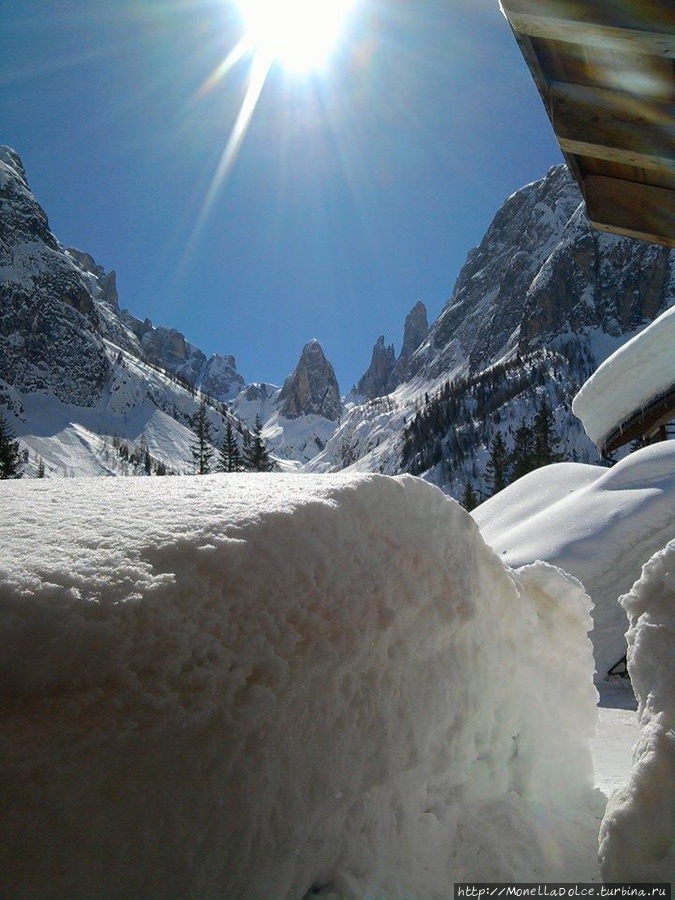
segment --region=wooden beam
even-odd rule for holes
[[[599,448],[603,454],[608,454],[634,440],[648,435],[655,425],[672,421],[675,417],[675,386],[635,412],[609,432]]]
[[[602,230],[657,242],[675,247],[675,191],[640,183],[596,175],[587,175],[582,178],[581,188],[586,202],[587,215],[592,224]]]
[[[556,82],[551,85],[548,97],[554,131],[564,152],[576,154],[638,167],[675,173],[675,104],[605,89]]]
[[[532,0],[501,0],[501,8],[515,31],[532,37],[598,47],[628,49],[647,54],[675,58],[675,9],[671,0],[646,2],[638,0],[619,4],[614,0]]]

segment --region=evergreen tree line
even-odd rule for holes
[[[190,447],[194,472],[199,475],[207,474],[212,471],[225,472],[239,472],[243,471],[264,472],[273,471],[275,467],[262,436],[262,423],[260,416],[256,416],[255,422],[252,430],[242,429],[241,446],[236,432],[229,417],[226,419],[225,433],[219,448],[216,450],[210,422],[208,418],[206,405],[203,401],[193,421],[195,438]]]
[[[489,456],[485,467],[484,480],[487,487],[487,494],[479,498],[470,480],[466,484],[461,502],[468,509],[472,509],[485,499],[496,494],[514,481],[542,466],[561,461],[566,458],[558,450],[560,440],[555,429],[555,416],[547,397],[543,394],[532,422],[523,418],[513,434],[513,446],[509,449],[502,431],[497,431],[491,441]]]
[[[402,470],[418,475],[442,463],[449,473],[459,470],[488,439],[490,423],[497,426],[501,420],[500,409],[518,396],[530,394],[534,400],[537,390],[550,379],[552,369],[566,363],[566,359],[559,354],[546,349],[540,349],[523,358],[519,356],[509,362],[496,365],[481,373],[446,382],[434,396],[425,395],[425,404],[404,430],[401,455]]]
[[[139,474],[163,476],[176,474],[173,470],[169,470],[164,462],[151,454],[146,442],[142,439],[139,446],[131,446],[125,441],[116,436],[112,437],[112,445],[123,466],[122,471],[123,476],[129,474],[129,466],[133,469],[135,474]],[[107,464],[111,462],[106,440],[104,444],[103,457]],[[117,468],[112,460],[113,467]]]

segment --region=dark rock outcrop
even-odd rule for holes
[[[409,376],[420,373],[432,378],[445,372],[480,371],[501,359],[542,346],[561,334],[578,334],[596,329],[617,337],[649,321],[667,306],[675,254],[662,247],[595,231],[588,222],[579,189],[564,165],[551,169],[544,178],[517,191],[501,206],[479,247],[470,252],[458,278],[452,296],[431,329],[429,335],[410,361]]]
[[[356,396],[372,399],[383,396],[393,389],[393,374],[396,363],[394,345],[385,346],[384,336],[379,336],[373,348],[370,365],[355,387]]]
[[[311,340],[304,347],[296,369],[285,381],[278,399],[280,413],[288,419],[312,414],[321,416],[332,421],[337,421],[340,417],[343,409],[340,396],[339,386],[332,366],[325,356],[318,340]]]
[[[62,401],[87,406],[93,405],[109,373],[109,364],[99,330],[99,317],[88,276],[59,244],[49,228],[47,216],[29,190],[23,166],[17,154],[9,148],[3,146],[0,150],[0,351],[0,378],[20,390],[31,392],[51,392]]]

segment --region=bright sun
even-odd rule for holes
[[[322,68],[330,57],[354,0],[237,0],[245,23],[246,39],[258,54],[270,61],[278,61],[284,68],[305,72]]]
[[[201,86],[199,94],[203,96],[213,89],[242,58],[250,60],[248,83],[239,111],[209,186],[190,241],[188,252],[197,240],[219,191],[235,162],[253,116],[272,64],[276,62],[285,68],[303,74],[318,72],[326,66],[337,44],[349,14],[359,0],[234,0],[240,12],[244,29],[243,36]]]

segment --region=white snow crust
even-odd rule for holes
[[[506,564],[516,569],[535,560],[545,560],[579,579],[592,599],[594,627],[591,634],[598,676],[602,677],[626,652],[625,632],[628,626],[625,612],[616,600],[628,591],[640,574],[643,564],[672,538],[675,518],[675,441],[652,445],[629,455],[610,469],[574,463],[561,463],[539,469],[523,477],[478,507],[472,514],[484,538]]]
[[[628,664],[638,704],[639,735],[629,778],[610,799],[600,833],[600,851],[604,881],[672,882],[675,876],[675,540],[671,542],[644,566],[641,577],[621,600],[629,617],[628,646]]]
[[[675,343],[675,307],[671,307],[644,329],[616,350],[593,374],[584,384],[573,401],[573,412],[581,421],[589,437],[600,446],[613,429],[654,398],[673,387],[675,379],[673,371],[673,347]]]
[[[311,896],[399,900],[451,898],[453,881],[597,881],[597,810],[589,748],[596,718],[588,598],[577,581],[541,561],[512,573],[485,544],[472,518],[434,487],[411,477],[254,475],[191,478],[43,480],[1,482],[0,630],[3,725],[0,742],[0,894],[20,900],[37,897],[288,900]]]

